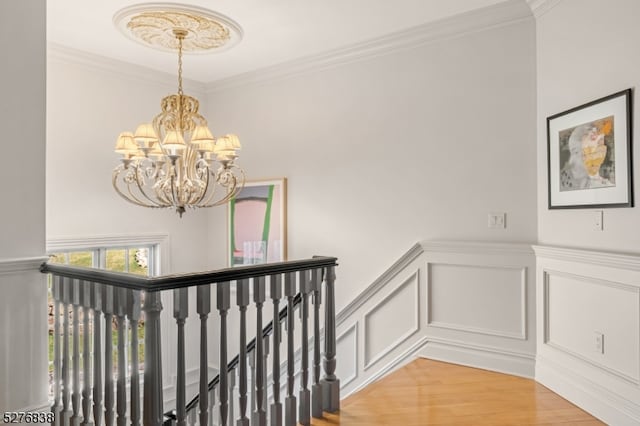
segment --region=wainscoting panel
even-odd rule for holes
[[[526,269],[520,268],[443,264],[433,263],[428,266],[428,324],[433,327],[521,339],[526,339],[526,286]]]
[[[337,315],[337,371],[340,378],[343,398],[365,387],[370,383],[417,357],[421,356],[530,377],[534,375],[535,345],[535,260],[530,245],[513,244],[428,241],[414,246],[364,292]]]
[[[538,326],[543,332],[538,334],[537,347],[536,379],[548,387],[610,424],[640,424],[640,256],[544,246],[535,246],[537,261],[537,296]]]
[[[419,330],[419,271],[415,271],[411,276],[394,289],[383,299],[370,310],[364,314],[363,318],[365,339],[365,360],[364,368],[367,369]]]

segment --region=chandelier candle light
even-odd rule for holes
[[[205,118],[199,113],[199,103],[197,99],[183,93],[182,60],[185,43],[193,50],[218,48],[231,39],[229,27],[239,33],[239,26],[226,18],[210,13],[205,15],[197,14],[193,8],[188,10],[177,10],[165,7],[141,11],[137,7],[124,9],[113,18],[117,25],[127,19],[126,28],[145,43],[165,50],[174,48],[178,53],[178,93],[164,97],[161,102],[161,112],[149,123],[140,124],[134,133],[124,132],[117,137],[115,152],[121,155],[121,163],[113,171],[112,183],[118,194],[128,201],[140,206],[152,208],[174,208],[181,218],[187,208],[206,208],[226,203],[243,188],[245,180],[244,171],[234,163],[241,146],[237,135],[229,134],[214,138]]]

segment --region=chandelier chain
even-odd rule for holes
[[[182,56],[183,58],[183,42],[184,36],[180,34],[176,34],[178,41],[178,93],[181,97],[183,94],[183,79],[182,75],[183,63]]]

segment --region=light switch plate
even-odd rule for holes
[[[488,212],[488,227],[494,229],[506,229],[506,212]]]
[[[598,231],[602,231],[603,229],[603,211],[601,210],[596,210],[593,214],[593,226],[594,230]]]

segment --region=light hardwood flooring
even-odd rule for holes
[[[418,359],[342,401],[340,414],[325,414],[325,419],[312,419],[312,426],[340,425],[349,426],[371,426],[382,425],[405,426],[440,425],[573,425],[584,426],[605,424],[533,380],[484,370],[424,359]]]

